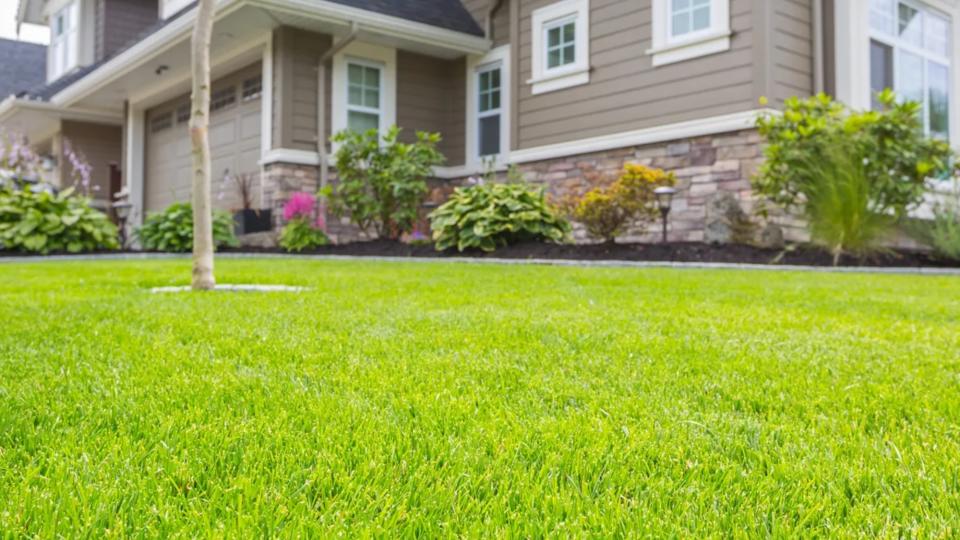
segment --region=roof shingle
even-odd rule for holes
[[[47,61],[46,46],[30,43],[0,38],[0,100],[12,95],[19,94],[26,90],[44,82],[46,75],[46,67]]]

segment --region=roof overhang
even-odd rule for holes
[[[453,58],[465,54],[483,54],[491,48],[491,42],[485,38],[333,3],[323,0],[218,0],[214,41],[213,47],[217,47],[216,34],[230,34],[221,30],[232,23],[238,32],[250,33],[255,31],[262,33],[284,24],[310,27],[337,35],[348,33],[353,24],[358,24],[362,33],[360,38],[437,56]],[[116,56],[52,97],[50,102],[63,107],[70,107],[136,71],[153,71],[150,67],[157,58],[189,43],[196,14],[195,6],[154,33]],[[238,20],[247,21],[239,25]]]
[[[75,108],[67,108],[50,103],[11,96],[0,102],[0,124],[7,130],[26,136],[30,141],[39,142],[59,131],[62,120],[112,125],[121,125],[121,115],[97,110],[90,110]]]
[[[17,29],[24,23],[42,25],[46,25],[43,16],[43,2],[40,0],[19,0],[16,15]]]

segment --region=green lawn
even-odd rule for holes
[[[186,283],[188,260],[0,264],[0,536],[208,536],[510,536],[786,537],[809,536],[956,537],[960,532],[960,278],[721,271],[606,269],[444,264],[231,259],[217,262],[220,282],[297,284],[313,287],[306,293],[149,294],[148,287]]]

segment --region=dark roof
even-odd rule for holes
[[[0,100],[23,91],[43,82],[46,77],[46,65],[47,61],[46,46],[30,43],[0,38]]]
[[[466,9],[460,0],[330,0],[336,3],[387,15],[401,18],[464,33],[483,36],[483,31],[476,21]]]
[[[330,0],[336,3],[386,15],[392,16],[477,36],[483,36],[483,31],[474,19],[459,0]],[[53,96],[71,85],[113,58],[172,22],[193,8],[196,2],[191,2],[177,13],[146,28],[128,43],[120,47],[112,54],[99,61],[70,73],[48,84],[42,84],[45,77],[45,53],[43,63],[44,76],[39,77],[39,83],[16,90],[18,96],[47,101]]]

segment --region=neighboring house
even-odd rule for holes
[[[854,107],[870,108],[872,92],[887,86],[924,103],[924,122],[928,133],[953,137],[960,132],[960,116],[953,102],[960,80],[952,64],[960,45],[960,1],[945,0],[462,0],[219,0],[212,45],[213,83],[211,130],[214,172],[259,173],[258,205],[277,209],[294,190],[312,191],[335,175],[319,165],[330,160],[329,134],[343,129],[400,126],[410,138],[414,130],[439,131],[447,164],[436,169],[435,202],[464,177],[516,163],[531,181],[546,183],[559,198],[608,178],[630,160],[677,171],[682,183],[671,225],[672,240],[702,240],[711,200],[727,192],[750,205],[749,177],[760,160],[760,141],[752,127],[763,97],[776,109],[786,98],[826,91]],[[67,138],[102,170],[104,163],[117,162],[137,210],[133,221],[190,195],[190,152],[187,128],[190,76],[189,40],[196,9],[189,0],[20,0],[19,21],[51,26],[47,83],[0,104],[0,126],[25,132],[36,145],[57,150]],[[234,207],[237,201],[228,196],[217,204]]]

